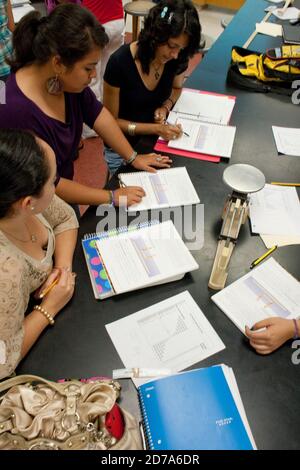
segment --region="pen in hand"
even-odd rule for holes
[[[250,269],[252,269],[256,266],[267,257],[273,252],[277,249],[277,247],[279,246],[275,245],[260,257],[253,261],[250,266]]]
[[[186,137],[190,137],[190,135],[186,132],[183,130],[182,131],[183,135],[188,136]],[[166,119],[164,123],[168,125],[169,124],[173,125],[171,124],[173,123],[167,122]],[[176,118],[175,124],[172,124],[176,126],[177,125],[178,125],[177,119]]]

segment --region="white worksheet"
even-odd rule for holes
[[[286,187],[267,184],[263,189],[255,193],[250,196],[250,216],[252,232],[271,235],[285,235],[296,236],[300,235],[300,205],[298,196],[295,187]]]
[[[274,126],[272,126],[273,133],[278,153],[294,156],[300,157],[300,128],[289,128]]]
[[[170,369],[177,372],[182,370],[224,349],[225,346],[188,291],[183,292],[140,311],[105,326],[122,361],[126,368],[137,367],[160,369]],[[136,385],[140,385],[152,379],[133,379]]]
[[[127,207],[128,212],[133,212],[139,210],[144,210],[162,208],[181,206],[201,203],[185,167],[177,167],[159,170],[155,173],[144,172],[122,173],[118,175],[120,182],[128,186],[139,186],[144,189],[145,195],[140,203]]]
[[[270,258],[241,278],[214,295],[211,298],[239,329],[244,333],[246,324],[250,328],[256,323],[269,317],[298,318],[300,314],[299,310],[300,300],[300,283],[272,258]]]

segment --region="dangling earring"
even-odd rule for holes
[[[63,89],[63,87],[62,83],[59,78],[58,74],[55,75],[57,76],[49,78],[46,83],[47,92],[50,94],[54,95],[58,95],[62,93]]]

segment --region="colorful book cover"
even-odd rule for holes
[[[99,299],[105,298],[114,295],[114,291],[109,280],[107,273],[103,264],[96,246],[96,241],[99,239],[97,235],[92,236],[94,237],[83,239],[82,242],[83,250],[84,252],[93,289],[95,297]]]
[[[99,251],[98,252],[96,242],[102,239],[117,236],[121,233],[130,232],[142,229],[142,228],[159,223],[158,219],[153,221],[141,223],[135,225],[120,227],[115,229],[100,233],[86,234],[82,241],[82,245],[94,294],[96,299],[103,299],[115,295],[115,292],[101,258]]]
[[[214,366],[206,368],[193,370],[153,381],[140,386],[138,390],[143,421],[143,425],[146,441],[150,450],[253,450],[252,444],[223,371],[223,366]]]

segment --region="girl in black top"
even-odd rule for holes
[[[104,76],[104,103],[117,120],[120,128],[128,135],[128,139],[134,148],[141,135],[156,134],[166,140],[178,138],[182,132],[180,125],[167,125],[166,120],[168,114],[180,95],[184,79],[184,73],[188,65],[188,61],[199,49],[201,30],[197,11],[190,0],[164,0],[151,9],[137,41],[123,46],[110,57]],[[109,154],[105,154],[111,170],[115,170],[119,166],[114,155],[112,162]]]

